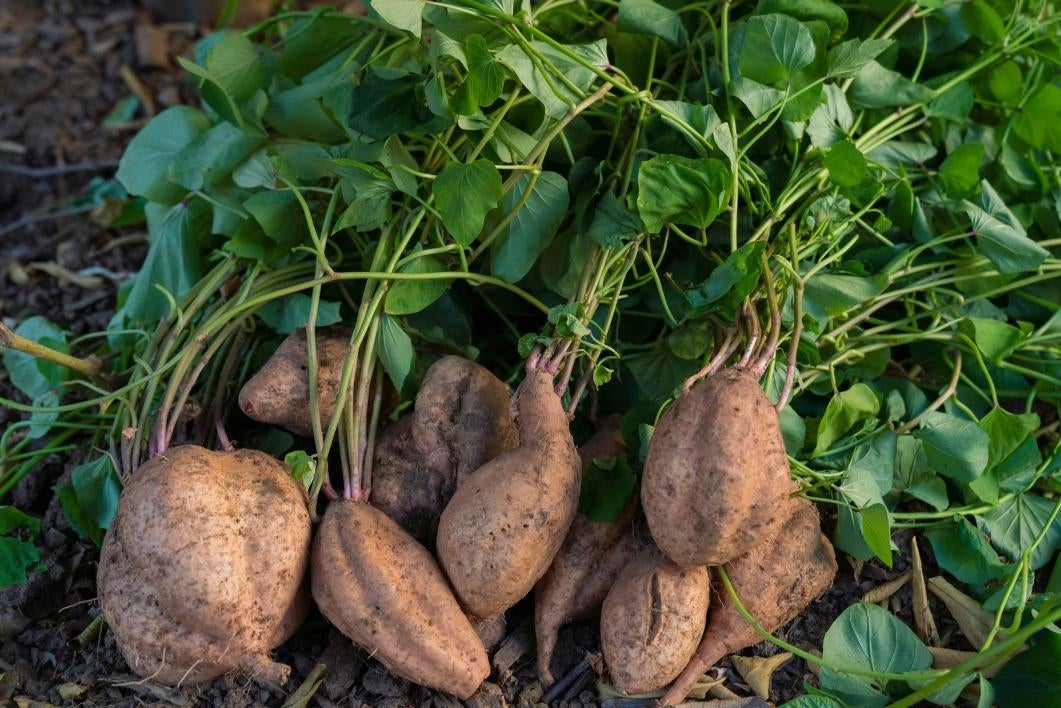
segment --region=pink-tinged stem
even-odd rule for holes
[[[682,389],[684,395],[700,380],[717,372],[737,349],[740,343],[739,333],[733,328],[726,336],[723,340],[720,348],[714,357],[709,361],[707,365],[687,379],[683,384]]]
[[[761,335],[761,329],[758,317],[754,307],[745,302],[742,308],[742,313],[751,326],[751,330],[749,334],[746,348],[740,360],[735,366],[737,368],[745,368],[751,360]]]
[[[231,451],[235,448],[227,435],[221,415],[220,411],[215,408],[213,414],[214,422],[219,444],[222,450],[227,451]]]

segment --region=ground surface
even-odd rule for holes
[[[4,0],[0,2],[0,314],[9,325],[32,315],[44,315],[80,335],[103,329],[112,315],[117,284],[137,268],[145,249],[144,233],[111,230],[96,224],[91,206],[79,203],[94,177],[109,178],[124,146],[145,119],[144,103],[153,103],[156,110],[194,97],[172,66],[149,66],[166,61],[166,51],[187,51],[195,31],[188,25],[157,26],[144,18],[136,2]],[[286,693],[266,691],[241,676],[224,677],[201,689],[174,690],[137,680],[129,671],[108,631],[80,636],[98,613],[94,599],[97,548],[71,531],[51,490],[80,459],[80,453],[51,456],[5,500],[42,517],[45,569],[26,585],[0,591],[0,705],[200,705],[227,706],[284,705]],[[277,655],[295,668],[288,692],[294,691],[319,663],[326,666],[323,683],[308,705],[453,706],[459,703],[394,678],[314,614],[303,628]],[[521,606],[510,613],[510,636],[494,656],[495,674],[469,705],[540,705],[542,689],[533,672],[533,644],[528,631],[529,607]],[[905,569],[902,557],[893,571],[867,565],[858,578],[844,560],[834,588],[784,633],[796,645],[815,648],[834,617],[869,588]],[[563,631],[555,665],[562,675],[598,646],[595,628],[585,623]],[[803,662],[793,660],[774,675],[772,698],[777,701],[796,695],[813,676]],[[567,706],[596,705],[595,673],[588,671],[551,705]],[[141,108],[131,117],[106,118],[120,101],[140,92]],[[722,667],[734,691],[749,696],[736,673]],[[0,429],[18,416],[0,407]],[[16,396],[1,373],[0,396]],[[772,655],[775,647],[763,643],[754,652]],[[908,608],[908,588],[895,599]],[[149,38],[155,51],[143,51]]]

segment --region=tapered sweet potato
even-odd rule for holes
[[[308,437],[312,434],[307,366],[308,354],[305,329],[298,329],[286,338],[267,362],[243,387],[239,395],[239,405],[244,412],[256,421],[283,426],[295,434]],[[341,327],[317,329],[316,340],[318,367],[317,398],[322,424],[326,425],[334,410],[334,404],[339,391],[343,363],[349,347],[350,329]]]
[[[754,377],[737,369],[726,369],[698,383],[668,408],[658,422],[649,447],[641,487],[641,500],[653,540],[668,557],[681,566],[720,565],[740,556],[774,534],[782,520],[789,483],[789,469],[776,413]]]
[[[561,399],[554,389],[551,375],[543,371],[530,371],[516,394],[520,445],[486,463],[461,483],[441,516],[437,540],[438,555],[464,609],[479,618],[491,618],[500,614],[524,597],[544,574],[563,541],[577,511],[580,483],[580,464]]]
[[[313,595],[323,614],[346,635],[397,674],[414,682],[468,699],[490,672],[484,647],[457,602],[437,564],[428,551],[384,513],[365,503],[342,499],[330,504],[322,519],[313,543],[311,569]]]
[[[282,463],[258,451],[213,452],[194,445],[177,446],[145,463],[126,485],[101,551],[98,586],[102,613],[130,667],[139,674],[167,684],[198,684],[237,668],[276,685],[285,681],[290,669],[269,659],[268,652],[294,633],[309,607],[302,582],[307,568],[311,529],[306,495]]]
[[[703,633],[710,599],[708,573],[705,567],[683,568],[672,562],[656,549],[649,546],[623,570],[604,601],[601,616],[601,641],[606,664],[614,685],[620,691],[630,694],[646,693],[664,687],[680,673],[694,653]]]
[[[726,569],[737,595],[751,615],[768,631],[772,632],[794,619],[805,607],[831,586],[837,567],[832,545],[821,531],[818,513],[813,504],[801,497],[786,501],[782,524],[773,537],[752,551],[728,563]],[[711,612],[707,629],[693,659],[667,691],[661,703],[665,705],[676,705],[682,702],[692,686],[705,671],[724,657],[761,641],[760,635],[745,620],[731,601],[727,592],[720,582],[715,585],[718,602]]]
[[[414,411],[384,431],[377,442],[372,477],[372,502],[422,542],[433,545],[439,517],[460,481],[487,461],[515,447],[520,439],[510,409],[510,394],[507,386],[484,367],[458,356],[445,356],[428,369],[416,398]]]
[[[634,497],[616,520],[610,523],[593,521],[581,514],[577,515],[561,547],[547,572],[535,587],[535,627],[539,678],[547,685],[554,683],[550,665],[559,629],[568,622],[593,616],[599,611],[602,602],[622,569],[637,553],[640,545],[635,538],[631,522],[638,506]],[[594,459],[612,459],[625,453],[626,447],[618,428],[618,421],[610,421],[578,449],[584,475]]]
[[[412,435],[428,469],[433,472],[446,475],[455,472],[458,483],[485,463],[519,444],[519,434],[510,411],[511,394],[506,384],[481,365],[458,356],[441,357],[426,373],[415,401]]]

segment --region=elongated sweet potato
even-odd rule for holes
[[[708,572],[705,567],[683,568],[672,562],[656,549],[649,546],[623,570],[604,601],[601,616],[601,640],[606,665],[616,689],[629,694],[647,693],[666,686],[680,673],[694,653],[703,633],[710,600]]]
[[[377,439],[373,464],[371,502],[421,542],[431,545],[438,525],[438,519],[455,486],[455,474],[448,475],[429,470],[413,439],[413,417],[407,414],[386,429]]]
[[[554,683],[550,665],[559,629],[568,622],[594,616],[622,568],[638,553],[639,545],[634,536],[631,522],[638,506],[634,498],[615,521],[609,523],[593,521],[581,514],[577,515],[550,568],[535,587],[535,627],[539,678],[547,685]],[[578,450],[584,474],[594,459],[612,459],[625,453],[626,448],[616,420],[608,422]]]
[[[308,608],[303,582],[308,562],[311,527],[306,495],[282,463],[258,451],[212,452],[196,445],[177,446],[145,463],[126,485],[101,551],[98,585],[102,612],[131,668],[139,674],[167,684],[198,684],[237,668],[276,685],[285,681],[290,669],[269,659],[268,652],[296,631]]]
[[[641,487],[641,500],[653,539],[664,553],[679,566],[722,565],[750,550],[774,533],[782,521],[789,484],[789,471],[777,415],[754,377],[738,369],[726,369],[698,383],[668,408],[658,422],[650,444]]]
[[[355,643],[363,647],[395,673],[417,683],[468,699],[490,672],[484,647],[458,604],[441,571],[428,551],[384,513],[365,503],[343,500],[331,503],[321,521],[313,544],[311,570],[313,596],[324,615]]]
[[[530,371],[516,394],[520,445],[486,463],[461,483],[440,518],[437,542],[438,555],[464,609],[480,618],[496,617],[524,597],[546,571],[562,543],[577,511],[580,483],[580,464],[561,399],[554,390],[552,376],[542,370]]]
[[[305,329],[298,329],[286,338],[267,362],[243,387],[239,395],[239,405],[244,412],[256,421],[283,426],[295,434],[308,437],[312,434],[310,413],[307,365],[308,355]],[[322,424],[326,425],[334,410],[334,404],[339,391],[343,362],[349,347],[350,329],[341,327],[317,329],[316,340],[318,367],[317,398]]]
[[[794,619],[804,608],[831,586],[837,567],[832,545],[821,531],[818,513],[813,504],[801,497],[786,501],[782,524],[773,537],[752,551],[728,563],[726,569],[737,594],[751,615],[768,631],[772,632]],[[662,705],[676,705],[682,702],[692,686],[705,671],[724,657],[761,641],[761,637],[736,609],[722,583],[716,583],[718,604],[712,609],[708,626],[694,658],[670,687],[661,701]]]

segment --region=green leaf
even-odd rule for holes
[[[498,99],[502,93],[506,74],[501,64],[496,61],[485,39],[480,34],[471,34],[465,40],[465,51],[468,69],[468,73],[465,83],[471,99],[476,106],[488,106]]]
[[[667,338],[667,346],[675,355],[683,359],[698,360],[705,355],[713,340],[710,323],[705,320],[694,320],[686,322],[674,330]]]
[[[1023,77],[1020,65],[1011,60],[994,67],[988,74],[987,78],[989,90],[1000,102],[1007,104],[1015,104],[1019,102],[1022,93]]]
[[[826,696],[805,694],[781,704],[780,708],[845,708],[843,704],[832,698]]]
[[[291,476],[307,490],[310,489],[314,480],[316,468],[316,460],[311,456],[302,450],[295,450],[286,454],[284,458],[284,464],[290,468]]]
[[[813,145],[820,148],[828,148],[843,140],[849,135],[854,123],[854,116],[848,104],[844,94],[836,85],[829,84],[824,87],[825,102],[821,103],[808,120],[807,131]]]
[[[1018,273],[1036,269],[1049,256],[1049,252],[1030,239],[1018,222],[1010,221],[1004,212],[997,211],[993,213],[969,201],[962,201],[962,208],[971,221],[971,227],[985,256],[991,260],[1001,273]]]
[[[446,290],[449,285],[449,280],[441,279],[407,280],[397,280],[392,282],[385,300],[385,312],[392,315],[408,315],[422,311],[438,299]],[[446,272],[446,266],[433,256],[420,256],[398,269],[400,273],[416,274]]]
[[[415,75],[409,75],[387,78],[372,70],[367,70],[359,86],[354,88],[349,124],[354,130],[376,140],[382,140],[399,133],[418,130],[436,119],[421,96],[421,78]]]
[[[378,344],[379,358],[397,390],[401,392],[407,378],[413,367],[415,354],[410,337],[395,318],[388,315],[382,315],[379,324]]]
[[[980,420],[980,427],[989,435],[989,466],[994,467],[1011,455],[1039,427],[1040,421],[1039,416],[1034,413],[1019,415],[1013,414],[1000,407],[995,407]]]
[[[938,564],[945,570],[961,582],[974,585],[982,585],[1005,576],[1008,571],[988,542],[972,524],[963,517],[959,517],[947,526],[927,528],[924,533],[928,537]]]
[[[776,13],[750,17],[748,21],[738,60],[741,75],[759,83],[768,84],[788,82],[795,71],[809,65],[814,60],[815,48],[813,37],[809,29],[798,21],[786,15]]]
[[[850,140],[845,139],[835,144],[826,154],[823,160],[825,166],[828,170],[831,181],[839,186],[850,187],[859,184],[866,175],[867,167],[865,157]]]
[[[27,579],[26,571],[40,562],[40,553],[33,543],[40,531],[40,520],[27,514],[12,506],[0,506],[0,588],[25,583]],[[6,535],[19,527],[27,530],[30,540],[23,540]]]
[[[933,411],[922,414],[919,436],[923,443],[928,463],[938,472],[943,475],[965,483],[971,482],[981,475],[987,467],[989,456],[989,436],[974,422],[941,412]]]
[[[823,320],[837,316],[854,307],[862,305],[873,298],[884,290],[884,284],[880,280],[851,275],[820,272],[811,277],[806,283],[804,293],[804,310],[811,316],[818,320]]]
[[[929,465],[922,441],[909,435],[898,436],[897,442],[893,485],[894,491],[902,491],[932,506],[938,511],[946,509],[950,504],[945,483],[936,474]]]
[[[56,487],[64,513],[75,530],[98,545],[102,543],[104,532],[109,525],[117,509],[121,486],[114,467],[113,461],[107,454],[96,459],[78,466],[72,471],[70,484]]]
[[[174,183],[188,190],[200,190],[206,185],[212,185],[230,173],[265,141],[266,135],[257,132],[242,130],[225,121],[200,134],[175,155],[169,169],[169,179]]]
[[[133,280],[129,294],[119,314],[131,322],[147,324],[158,322],[170,312],[170,301],[159,288],[178,299],[193,287],[205,273],[202,250],[199,246],[199,239],[208,234],[212,215],[211,206],[199,198],[170,207],[148,202],[145,211],[147,216],[150,246],[143,264]]]
[[[847,95],[851,104],[859,107],[876,108],[911,105],[929,100],[932,96],[931,90],[914,82],[897,72],[885,68],[875,61],[869,61],[856,75]]]
[[[1032,493],[1023,493],[1010,498],[977,518],[979,526],[987,532],[993,545],[1010,559],[1016,561],[1031,545],[1044,528],[1054,508],[1061,500],[1051,500]],[[1030,563],[1031,569],[1035,570],[1046,565],[1061,546],[1061,514],[1053,520],[1042,541],[1031,554]]]
[[[699,362],[676,357],[666,346],[623,357],[623,363],[630,371],[644,399],[653,399],[668,395],[699,368]]]
[[[863,537],[867,545],[880,560],[888,567],[893,567],[890,534],[890,518],[886,507],[882,504],[876,504],[859,511],[861,517]]]
[[[295,194],[290,191],[263,191],[255,194],[244,203],[244,207],[258,224],[266,237],[273,242],[269,252],[278,261],[282,261],[295,247],[309,243],[309,230],[303,210]]]
[[[838,665],[883,673],[923,672],[931,666],[932,656],[926,647],[908,627],[884,609],[870,603],[860,602],[848,608],[834,622],[825,635],[822,650],[823,658]],[[839,673],[823,665],[820,675],[820,687],[842,699],[866,695],[865,688],[872,694],[883,691],[886,682],[882,679]]]
[[[734,306],[750,294],[758,283],[761,274],[764,245],[763,241],[754,241],[743,245],[728,255],[723,263],[714,269],[706,280],[695,288],[683,293],[689,305],[689,317],[700,317],[713,309],[712,304],[724,299],[728,305]]]
[[[40,531],[41,527],[41,523],[39,519],[29,515],[15,507],[11,506],[0,506],[0,534],[7,534],[16,529],[22,528],[27,530],[31,538],[36,538]]]
[[[504,229],[491,248],[491,270],[494,275],[512,283],[518,282],[528,273],[537,259],[557,233],[567,213],[569,198],[567,181],[555,172],[545,171],[540,174],[532,189],[527,200]],[[524,175],[502,199],[500,212],[507,214],[514,212],[531,180],[531,175]]]
[[[294,21],[284,34],[283,49],[279,57],[277,67],[279,71],[293,79],[298,80],[308,73],[324,64],[327,60],[350,46],[353,42],[364,37],[364,25],[338,13],[323,7],[308,17]]]
[[[307,326],[312,301],[310,296],[300,293],[296,293],[280,299],[272,299],[256,311],[264,323],[280,334],[285,335]],[[324,327],[338,323],[341,319],[339,302],[319,300],[315,327]]]
[[[542,103],[548,116],[558,119],[564,117],[568,110],[585,97],[574,92],[567,85],[568,81],[581,91],[586,91],[593,84],[597,77],[593,71],[545,43],[532,40],[530,47],[557,71],[548,68],[547,75],[542,73],[546,63],[533,61],[522,47],[510,44],[497,54],[497,58],[514,72],[523,86]],[[592,66],[602,69],[608,64],[605,39],[593,43],[568,45],[567,50],[575,54]]]
[[[8,372],[10,383],[32,400],[38,399],[45,394],[59,389],[69,377],[69,370],[55,363],[12,349],[3,349],[3,363]],[[33,316],[20,323],[14,330],[15,334],[65,353],[70,351],[67,341],[67,333],[58,326],[41,316]]]
[[[443,223],[460,245],[467,246],[476,238],[482,229],[487,213],[497,206],[502,197],[502,180],[496,167],[489,160],[478,160],[469,164],[450,162],[436,178],[431,186]]]
[[[595,244],[605,249],[616,248],[624,242],[632,240],[643,230],[643,226],[637,217],[629,212],[612,193],[606,192],[597,204],[587,233]]]
[[[819,426],[813,457],[820,456],[829,450],[833,444],[839,440],[857,423],[875,417],[880,409],[881,402],[874,391],[866,384],[856,383],[851,388],[836,395],[829,401]]]
[[[925,109],[925,114],[932,117],[939,117],[961,123],[967,119],[974,103],[974,96],[972,88],[969,82],[960,82],[950,89],[932,100]]]
[[[171,203],[178,202],[186,191],[167,179],[169,168],[177,154],[197,136],[210,127],[210,121],[202,112],[187,106],[177,106],[165,110],[153,118],[131,141],[123,154],[118,167],[117,178],[129,194],[144,197],[156,202]]]
[[[977,347],[986,359],[997,362],[1009,355],[1025,338],[1024,333],[1017,328],[998,320],[974,317],[967,317],[959,326],[960,330],[971,336]]]
[[[864,40],[852,39],[838,45],[829,51],[827,63],[827,74],[831,77],[848,77],[853,76],[862,70],[869,62],[873,60],[891,45],[892,39],[870,39]]]
[[[588,469],[584,469],[579,504],[579,512],[594,522],[603,523],[612,523],[617,520],[636,492],[638,485],[638,475],[628,463],[624,455],[618,458],[608,460],[594,459]]]
[[[679,131],[689,144],[695,149],[702,151],[703,147],[701,143],[686,133],[685,129],[681,128],[672,116],[679,118],[683,121],[697,133],[707,139],[711,139],[716,128],[721,125],[721,120],[712,105],[704,105],[681,101],[659,100],[656,105],[669,113],[661,113],[661,118],[665,124]]]
[[[995,693],[995,701],[1000,708],[1026,708],[1030,706],[1056,706],[1058,702],[1058,688],[1061,684],[1061,635],[1051,631],[1042,631],[1035,635],[1030,649],[1017,654],[1005,664],[991,683]]]
[[[618,31],[655,36],[676,47],[683,46],[688,43],[688,34],[677,12],[651,0],[621,0],[619,4],[617,27]]]
[[[224,32],[222,37],[212,47],[207,56],[206,69],[210,76],[227,94],[240,101],[246,100],[265,85],[267,76],[266,65],[258,48],[245,36],[240,32]]]
[[[940,167],[939,176],[944,192],[951,197],[958,198],[968,196],[975,192],[979,184],[979,168],[984,156],[984,147],[979,143],[967,143],[960,146],[949,154]]]
[[[1001,41],[1005,33],[1005,24],[995,9],[982,0],[972,0],[972,2],[966,3],[961,6],[961,17],[965,26],[971,34],[989,45],[994,45]]]
[[[425,0],[369,0],[370,7],[377,12],[384,21],[395,27],[409,32],[418,38],[422,35],[422,14],[426,4]]]
[[[1035,149],[1046,149],[1057,153],[1061,148],[1061,88],[1052,83],[1044,83],[1032,93],[1013,117],[1012,125],[1015,134]]]
[[[847,13],[840,7],[830,0],[759,0],[754,14],[784,13],[804,22],[820,21],[826,24],[836,38],[841,36],[847,31],[849,24]]]
[[[640,216],[650,234],[659,233],[665,225],[673,223],[705,228],[725,209],[730,199],[731,175],[729,168],[721,161],[713,158],[688,158],[675,155],[660,155],[642,163],[639,169],[637,205]]]

